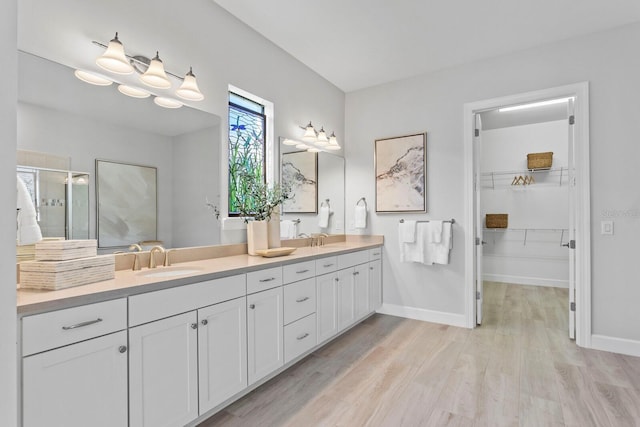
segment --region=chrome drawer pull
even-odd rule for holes
[[[297,340],[301,340],[309,336],[309,333],[305,333],[297,337]]]
[[[63,326],[62,329],[65,330],[70,330],[82,327],[88,326],[97,323],[104,321],[100,318],[96,318],[98,319],[83,322],[69,326]]]
[[[276,279],[275,277],[269,277],[271,278],[264,279],[260,279],[259,282],[264,283],[264,282],[268,282],[272,281]]]
[[[334,265],[333,263],[329,264],[324,264],[323,267],[326,268],[330,267]]]
[[[380,255],[380,253],[378,252],[371,254],[375,256],[376,255]]]
[[[296,300],[297,303],[299,303],[309,300],[309,297],[305,296],[305,297],[297,299]]]
[[[305,270],[296,271],[296,274],[300,274],[304,273],[309,272],[309,269],[303,269]]]

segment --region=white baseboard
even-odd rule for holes
[[[606,351],[640,357],[640,341],[593,334],[591,337],[591,348],[598,350]]]
[[[377,311],[378,313],[390,315],[412,319],[448,325],[460,327],[466,327],[464,314],[457,314],[410,307],[384,303]]]
[[[483,280],[505,283],[510,283],[526,285],[551,287],[568,288],[569,286],[568,280],[553,279],[533,277],[492,274],[483,274]]]

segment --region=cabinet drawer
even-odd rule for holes
[[[315,313],[290,324],[284,327],[284,343],[285,363],[289,362],[312,348],[316,345],[316,315]]]
[[[283,266],[283,278],[285,284],[313,277],[315,276],[315,260]]]
[[[379,248],[374,248],[369,250],[369,261],[381,259],[382,253],[382,247],[377,247]]]
[[[237,275],[229,277],[196,283],[163,290],[146,293],[129,297],[129,326],[134,326],[193,310],[202,307],[241,297],[246,295],[246,275]]]
[[[120,299],[81,306],[26,317],[22,318],[22,346],[23,356],[70,344],[125,329],[127,325],[127,308],[126,299]]]
[[[315,278],[311,278],[288,285],[284,287],[284,325],[288,324],[315,312],[316,310],[316,291]]]
[[[338,262],[338,269],[342,269],[354,266],[360,264],[367,263],[369,260],[369,254],[368,250],[363,250],[365,251],[361,251],[340,255],[339,255],[337,260]]]
[[[316,275],[320,275],[336,271],[337,267],[337,256],[333,256],[316,260]]]
[[[247,273],[247,295],[276,287],[281,286],[283,282],[282,277],[282,267],[276,267],[263,270]]]

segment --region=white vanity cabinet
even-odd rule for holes
[[[316,277],[317,324],[317,343],[322,343],[334,336],[338,333],[338,277],[337,273],[330,273]]]
[[[199,370],[199,410],[200,414],[208,411],[244,389],[247,385],[247,313],[246,296],[198,310],[198,362]]]
[[[130,367],[129,379],[130,397],[130,427],[167,427],[184,425],[198,416],[198,379],[197,352],[198,348],[197,315],[195,311],[184,313],[129,329],[130,349],[129,359]]]
[[[237,275],[129,297],[129,410],[131,427],[154,427],[186,425],[203,413],[219,404],[246,386],[246,364],[242,358],[246,351],[246,323],[245,311],[246,275]],[[218,348],[219,343],[230,347]]]
[[[247,296],[247,317],[248,383],[252,384],[266,376],[282,366],[284,362],[283,329],[283,290],[281,286],[253,294]]]
[[[369,297],[369,305],[370,311],[374,311],[381,307],[382,303],[382,263],[380,259],[369,261],[368,267]]]
[[[126,298],[30,316],[22,318],[22,387],[23,427],[49,426],[127,426],[127,359]]]
[[[338,271],[337,275],[338,317],[338,333],[352,324],[355,320],[355,289],[354,270],[350,268]]]

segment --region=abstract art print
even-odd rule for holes
[[[317,153],[302,151],[300,152],[283,153],[282,158],[282,184],[291,189],[292,198],[286,201],[283,205],[283,213],[317,213]]]
[[[376,208],[376,212],[426,212],[426,133],[375,140]]]
[[[96,160],[97,216],[97,228],[98,246],[102,248],[126,246],[143,241],[156,240],[157,236],[157,169],[153,167],[143,166],[100,160]]]

